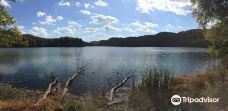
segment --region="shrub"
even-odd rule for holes
[[[141,90],[148,91],[149,93],[154,92],[154,93],[162,91],[162,92],[165,91],[170,91],[170,90],[172,87],[172,83],[173,79],[172,75],[172,71],[169,70],[162,67],[159,68],[153,67],[149,69],[145,71],[146,72],[142,74],[142,83],[140,87]]]
[[[63,110],[66,111],[78,111],[80,108],[80,102],[79,101],[72,98],[65,100],[63,104]]]
[[[145,71],[142,75],[141,82],[142,82],[138,89],[133,89],[132,93],[129,98],[130,100],[129,106],[134,108],[134,110],[143,110],[168,111],[172,109],[171,107],[172,107],[170,100],[171,97],[173,93],[172,94],[173,88],[173,80],[172,71],[169,70],[163,67],[152,67]],[[139,104],[131,101],[131,100],[136,101],[141,101],[140,104],[142,105],[137,105]]]

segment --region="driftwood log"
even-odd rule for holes
[[[129,72],[128,72],[127,76],[121,81],[116,84],[117,85],[111,85],[113,86],[111,90],[110,91],[108,100],[111,101],[113,100],[113,96],[114,92],[115,91],[119,88],[123,86],[127,81],[129,79],[133,77],[132,75],[132,71],[131,71]]]
[[[53,76],[52,78],[54,78],[54,81],[49,84],[48,88],[43,95],[38,101],[35,105],[38,105],[41,101],[45,99],[50,95],[56,93],[60,88],[60,83],[57,77]],[[66,95],[68,91],[68,87],[72,84],[76,77],[84,71],[86,66],[87,66],[87,64],[83,66],[78,68],[77,69],[76,73],[74,74],[70,77],[68,79],[66,82],[65,86],[61,94],[62,96],[62,97]]]
[[[60,87],[60,83],[57,77],[55,77],[53,82],[50,83],[48,87],[48,88],[43,95],[38,101],[35,105],[38,105],[41,101],[45,99],[51,94],[57,93],[56,92],[59,88]]]
[[[78,75],[82,73],[85,69],[85,67],[89,64],[85,64],[85,65],[79,68],[77,68],[77,70],[75,74],[74,74],[70,77],[68,79],[64,87],[62,94],[62,96],[65,96],[66,95],[68,91],[68,87],[71,85]]]
[[[121,81],[119,82],[115,85],[113,85],[108,79],[109,84],[113,87],[112,88],[109,93],[108,102],[106,105],[106,108],[112,106],[110,105],[118,104],[124,101],[122,100],[124,99],[113,101],[113,96],[115,91],[120,88],[123,87],[123,86],[127,81],[128,80],[133,77],[135,76],[131,75],[134,73],[131,71],[129,71],[125,78]]]
[[[107,108],[113,105],[120,104],[125,101],[123,100],[125,99],[121,99],[121,100],[112,101],[107,103],[106,105],[106,109]]]

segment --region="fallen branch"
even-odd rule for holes
[[[69,78],[66,83],[64,89],[62,93],[62,96],[65,96],[66,95],[68,91],[68,87],[71,85],[78,75],[82,73],[85,69],[84,68],[89,64],[85,64],[85,65],[77,69],[77,72],[70,77]]]
[[[106,104],[106,108],[108,108],[113,105],[122,103],[123,101],[124,103],[124,99],[120,99],[120,100],[110,102]]]
[[[48,89],[47,89],[42,97],[42,99],[41,97],[35,105],[38,105],[40,102],[41,101],[45,99],[51,94],[52,94],[58,90],[60,85],[60,82],[59,82],[57,77],[55,77],[53,82],[49,84]]]
[[[111,101],[113,100],[113,96],[114,92],[115,91],[119,88],[123,86],[127,81],[129,79],[133,77],[132,74],[134,72],[130,71],[129,71],[126,77],[121,81],[114,86],[110,91],[108,100]]]

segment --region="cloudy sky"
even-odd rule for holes
[[[70,36],[77,37],[81,38],[86,41],[92,41],[96,40],[107,39],[111,37],[120,37],[135,36],[153,34],[164,31],[177,32],[194,28],[197,28],[198,26],[195,20],[191,14],[191,5],[189,0],[19,0],[15,3],[9,3],[5,0],[1,0],[0,5],[4,5],[12,16],[16,18],[17,22],[15,25],[24,33],[27,33],[42,37],[51,38],[63,36]]]

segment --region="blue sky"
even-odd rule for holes
[[[173,32],[177,32],[195,28],[199,28],[195,20],[192,16],[191,11],[192,9],[189,0],[19,0],[15,3],[9,3],[5,1],[7,0],[2,0],[0,4],[5,6],[10,14],[15,17],[17,21],[15,25],[24,33],[32,34],[38,36],[49,38],[54,38],[62,36],[70,36],[77,37],[81,38],[86,41],[93,41],[98,40],[107,39],[111,37],[123,37],[144,35],[153,34],[166,31]]]

